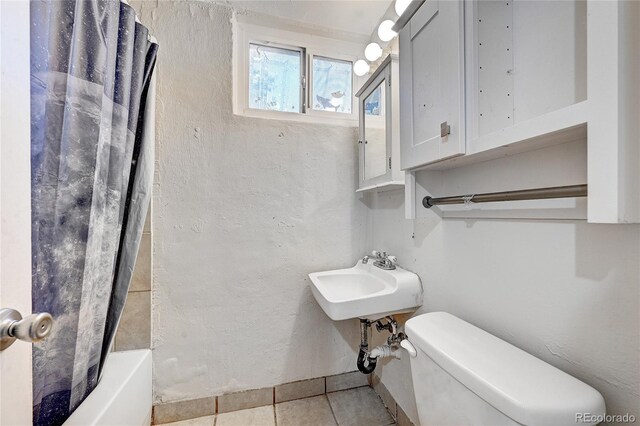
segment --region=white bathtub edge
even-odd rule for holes
[[[105,365],[103,377],[96,388],[71,415],[63,425],[68,426],[83,426],[87,425],[106,426],[120,425],[125,426],[146,426],[150,424],[152,405],[152,370],[151,351],[146,349],[110,353]]]

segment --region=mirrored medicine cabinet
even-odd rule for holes
[[[399,134],[399,118],[398,61],[396,55],[388,55],[356,94],[359,104],[359,188],[357,192],[372,191],[381,191],[399,188],[404,186],[404,172],[400,171]]]

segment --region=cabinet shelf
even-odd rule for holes
[[[397,189],[404,187],[405,183],[404,181],[391,181],[377,184],[376,184],[360,188],[360,189],[356,190],[357,193],[373,191],[380,192]]]
[[[429,170],[444,170],[459,167],[534,150],[561,143],[587,138],[587,100],[569,106],[477,138],[469,145],[467,153],[463,156],[455,157],[427,165],[420,169]]]

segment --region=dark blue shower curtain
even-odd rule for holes
[[[141,232],[151,189],[151,182],[138,180],[140,157],[146,152],[143,121],[144,105],[158,46],[150,41],[147,29],[135,20],[135,14],[131,7],[116,0],[31,0],[31,46],[32,278],[33,312],[51,312],[55,322],[51,335],[33,348],[34,425],[60,425],[96,386],[121,314],[135,260]],[[154,162],[144,161],[145,168]]]

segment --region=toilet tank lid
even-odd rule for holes
[[[587,413],[594,416],[605,414],[605,403],[600,393],[590,386],[518,348],[450,314],[443,312],[434,312],[417,316],[407,321],[405,329],[410,341],[425,354],[457,380],[485,401],[518,423],[529,425],[549,425],[576,424],[579,413]]]

